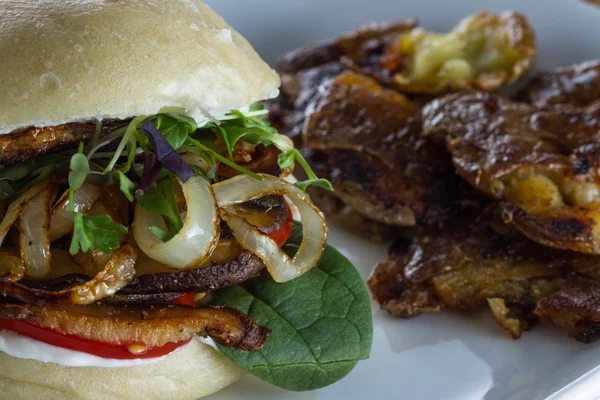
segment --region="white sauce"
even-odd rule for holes
[[[38,360],[38,361],[55,363],[63,366],[72,367],[102,367],[107,368],[130,367],[158,362],[183,349],[185,346],[180,347],[168,354],[164,356],[153,358],[145,358],[125,360],[104,358],[85,353],[47,344],[7,330],[0,330],[0,351],[8,354],[16,358]],[[216,348],[213,339],[208,339],[198,338],[204,343]]]

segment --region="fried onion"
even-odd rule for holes
[[[20,219],[20,243],[21,257],[29,276],[38,278],[44,276],[49,272],[51,259],[49,230],[50,228],[50,206],[56,194],[56,189],[52,184],[42,190],[37,196],[28,201],[22,211]]]
[[[8,208],[0,224],[0,246],[1,246],[10,228],[15,222],[27,204],[35,197],[39,195],[41,191],[49,186],[49,181],[41,184],[33,186],[27,190],[8,206]]]
[[[135,209],[135,215],[133,223],[133,233],[139,248],[147,255],[153,259],[176,269],[185,269],[197,267],[209,258],[216,246],[219,238],[219,222],[215,197],[210,184],[203,177],[195,176],[190,178],[182,186],[183,191],[187,205],[187,211],[183,227],[173,238],[166,242],[161,241],[158,237],[151,232],[150,227],[165,227],[161,216],[147,211],[138,203]]]
[[[50,235],[50,240],[53,241],[62,237],[73,230],[73,219],[69,207],[69,191],[67,190],[54,205],[51,212]],[[100,197],[102,192],[99,187],[85,181],[79,190],[74,191],[74,208],[76,212],[86,213]]]
[[[132,245],[125,243],[119,248],[113,251],[112,256],[101,271],[92,279],[84,283],[64,290],[54,291],[32,288],[21,283],[15,282],[9,279],[0,279],[0,293],[10,296],[27,303],[43,306],[53,306],[65,304],[89,304],[115,294],[119,290],[128,284],[133,278],[135,273],[136,251]]]
[[[320,258],[326,243],[327,229],[324,215],[311,202],[308,195],[293,185],[279,178],[267,175],[261,175],[265,180],[259,181],[247,175],[238,175],[231,179],[212,185],[222,217],[226,220],[235,237],[245,249],[253,253],[262,260],[273,277],[278,282],[286,282],[304,273],[314,267]],[[231,206],[262,197],[268,195],[286,195],[298,209],[303,226],[303,239],[295,256],[291,259],[282,251],[272,239],[235,214]]]

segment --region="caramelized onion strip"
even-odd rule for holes
[[[73,230],[73,221],[69,206],[69,192],[67,189],[55,204],[52,209],[51,215],[50,232],[50,240],[53,241],[59,239]],[[101,189],[97,186],[85,181],[79,190],[74,191],[74,207],[75,211],[84,213],[88,211],[101,196]]]
[[[24,302],[44,306],[53,306],[65,304],[90,304],[102,299],[113,295],[119,290],[124,287],[135,277],[135,264],[137,256],[135,249],[132,245],[125,243],[119,248],[113,251],[112,256],[101,271],[92,279],[79,285],[61,291],[53,291],[32,288],[20,283],[15,282],[8,279],[0,279],[0,293],[10,296]]]
[[[183,192],[187,206],[187,211],[182,229],[166,243],[159,239],[149,228],[154,227],[165,227],[161,216],[145,210],[139,203],[136,205],[133,226],[134,237],[140,249],[152,259],[176,269],[185,269],[197,267],[209,258],[216,247],[220,234],[218,213],[215,197],[210,184],[203,177],[195,176],[188,179],[182,186]]]
[[[25,274],[26,270],[24,265],[22,261],[19,257],[5,253],[0,253],[0,279],[13,282],[17,281],[23,278]]]
[[[0,224],[0,246],[1,246],[10,228],[15,222],[27,204],[35,197],[39,195],[41,191],[49,186],[49,181],[41,184],[33,186],[27,190],[8,206],[8,208]]]
[[[22,211],[20,218],[20,244],[21,258],[23,261],[28,275],[37,278],[43,277],[49,272],[51,259],[49,230],[50,228],[50,206],[56,194],[56,189],[53,185],[45,188],[35,197],[28,201]]]
[[[245,249],[255,254],[262,260],[273,277],[278,282],[284,282],[292,279],[306,272],[316,265],[322,254],[326,243],[327,231],[325,217],[310,200],[308,195],[293,185],[282,179],[267,175],[262,175],[265,180],[259,181],[247,175],[239,175],[212,186],[223,218],[227,221],[235,237]],[[295,256],[291,260],[276,244],[273,240],[235,214],[230,206],[263,197],[269,195],[286,195],[289,199],[298,209],[302,223],[303,239]]]

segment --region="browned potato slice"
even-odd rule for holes
[[[440,93],[461,90],[477,90],[494,91],[506,84],[513,82],[529,68],[537,51],[534,33],[524,16],[515,12],[505,12],[498,14],[484,12],[464,19],[449,33],[436,33],[417,28],[401,36],[386,48],[379,62],[381,69],[391,73],[395,86],[405,93]]]
[[[358,52],[365,46],[369,46],[374,41],[390,41],[400,33],[407,32],[413,29],[417,24],[416,20],[410,19],[408,20],[384,24],[373,23],[364,25],[350,32],[345,33],[336,38],[323,41],[310,46],[292,51],[286,54],[278,60],[277,68],[280,73],[294,73],[326,64],[331,62],[338,61],[342,56]]]
[[[600,120],[582,111],[540,110],[528,105],[511,102],[488,93],[479,92],[449,95],[431,102],[423,111],[423,132],[439,142],[446,142],[458,173],[476,188],[503,202],[505,222],[512,224],[532,239],[548,246],[587,253],[600,254],[600,160]]]
[[[518,98],[531,103],[539,107],[560,106],[578,108],[585,108],[592,107],[596,110],[600,105],[600,61],[588,61],[569,66],[541,72],[531,79],[526,86],[520,93]]]
[[[330,177],[335,188],[335,194],[355,210],[369,218],[386,224],[399,226],[414,225],[417,219],[422,216],[426,207],[426,200],[435,182],[450,164],[445,152],[422,138],[420,134],[421,124],[418,118],[416,106],[404,96],[391,90],[383,89],[375,80],[347,71],[321,86],[318,95],[309,106],[303,134],[305,147],[321,151],[327,159]]]
[[[501,235],[491,228],[496,222],[498,210],[493,206],[481,212],[485,204],[469,196],[455,202],[439,227],[426,227],[410,242],[398,242],[392,247],[389,260],[376,265],[368,283],[376,299],[387,312],[400,317],[412,317],[424,312],[438,311],[442,307],[465,310],[476,310],[489,305],[498,323],[514,338],[537,322],[538,316],[552,315],[556,323],[569,329],[571,335],[576,335],[575,326],[600,326],[600,280],[581,277],[590,273],[597,276],[600,257],[543,247],[515,232],[504,229]],[[586,336],[577,336],[578,340],[589,341],[600,333],[586,328]],[[586,299],[582,293],[586,290],[590,295]],[[575,297],[571,297],[572,291],[578,291]],[[571,302],[564,301],[565,297],[570,297]]]

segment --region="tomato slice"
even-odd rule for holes
[[[182,296],[173,300],[170,301],[171,303],[176,304],[186,305],[188,306],[195,307],[195,297],[194,293],[187,293]]]
[[[85,339],[74,335],[63,334],[50,329],[31,324],[23,321],[15,320],[0,319],[0,330],[9,330],[30,338],[36,340],[52,345],[72,350],[83,352],[104,358],[119,359],[132,359],[161,357],[188,343],[191,339],[185,341],[169,343],[161,346],[148,349],[142,354],[134,354],[124,345],[118,345]]]
[[[281,226],[279,230],[269,235],[267,235],[276,242],[279,247],[282,247],[288,239],[291,234],[293,223],[293,217],[290,208],[286,205],[287,214],[287,218],[285,223]]]

